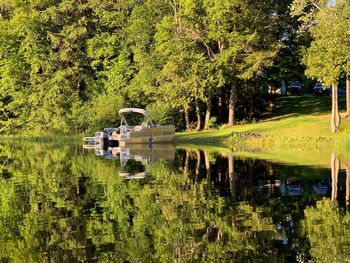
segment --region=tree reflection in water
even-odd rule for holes
[[[349,176],[342,180],[342,169],[338,178],[336,157],[332,157],[336,166],[332,169],[298,166],[284,165],[262,160],[243,159],[228,153],[220,155],[207,150],[190,149],[178,150],[168,148],[129,149],[129,156],[121,154],[120,149],[112,149],[97,156],[92,152],[81,155],[81,148],[74,145],[2,142],[0,148],[0,261],[35,262],[74,262],[78,261],[107,262],[233,262],[261,261],[286,262],[313,259],[318,261],[327,260],[331,258],[348,259],[348,244],[346,240],[350,219],[347,212],[333,200],[344,197],[349,203]],[[136,180],[127,180],[117,174],[124,164],[121,155],[131,160],[126,168],[131,173],[145,168],[145,176]],[[343,181],[347,184],[344,192]]]

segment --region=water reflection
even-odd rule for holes
[[[334,153],[332,153],[331,156],[330,160],[331,174],[331,183],[332,181],[331,190],[332,190],[331,195],[331,200],[333,201],[337,201],[337,200],[341,202],[345,199],[345,203],[347,207],[349,206],[350,196],[350,163],[349,161],[343,162],[342,163],[338,156]],[[345,170],[345,174],[340,171],[342,167],[344,172]],[[342,195],[340,196],[342,197],[338,198],[338,194]]]
[[[208,149],[200,150],[195,148],[176,149],[172,146],[157,148],[142,147],[126,148],[112,148],[100,151],[82,149],[81,145],[69,144],[43,144],[23,142],[0,142],[0,262],[9,262],[180,262],[293,262],[297,261],[342,262],[350,260],[350,249],[347,237],[350,227],[350,215],[345,205],[349,202],[349,166],[335,155],[329,155],[329,167],[319,167],[288,165],[264,160],[241,158],[229,152],[219,154]],[[124,180],[128,176],[138,176],[138,180]]]
[[[106,159],[115,160],[120,160],[120,165],[118,171],[119,176],[121,176],[126,179],[142,179],[149,173],[147,168],[150,163],[161,160],[174,160],[176,148],[173,144],[156,144],[152,145],[142,144],[136,144],[126,147],[125,146],[117,147],[102,148],[100,147],[90,147],[90,144],[88,147],[82,146],[86,149],[90,149],[94,150],[95,155]]]

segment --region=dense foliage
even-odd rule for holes
[[[272,1],[230,0],[221,1],[207,0],[140,0],[104,1],[90,0],[79,1],[67,0],[9,0],[0,2],[0,133],[11,133],[82,132],[116,124],[118,120],[117,112],[119,108],[127,106],[148,108],[157,122],[164,123],[169,122],[176,123],[179,128],[191,128],[191,122],[196,123],[198,129],[215,125],[215,121],[233,125],[236,110],[240,119],[257,118],[259,112],[264,111],[264,103],[268,101],[263,95],[264,88],[291,76],[299,70],[292,67],[298,59],[295,34],[298,23],[289,14],[289,1],[276,2]]]
[[[349,54],[349,48],[350,44],[347,39],[349,34],[349,16],[350,8],[349,1],[343,0],[332,1],[328,0],[317,0],[313,1],[305,0],[294,0],[291,9],[293,15],[297,16],[302,23],[301,30],[301,34],[308,34],[312,37],[311,45],[303,51],[303,62],[306,66],[306,75],[321,82],[326,86],[332,85],[332,104],[331,127],[332,132],[339,132],[340,116],[338,110],[337,94],[338,88],[338,83],[341,78],[347,78],[347,114],[349,117],[350,109]]]
[[[269,110],[270,101],[266,91],[268,87],[279,87],[282,80],[305,80],[304,69],[307,76],[328,86],[349,75],[349,44],[347,40],[349,5],[347,1],[309,0],[280,1],[226,0],[222,1],[206,0],[140,0],[104,1],[90,0],[78,1],[66,0],[8,0],[0,2],[0,133],[65,133],[90,131],[118,124],[118,109],[127,106],[147,108],[158,123],[175,123],[179,129],[199,129],[212,127],[227,122],[231,127],[237,119],[251,120],[259,118]],[[337,97],[333,95],[332,129],[337,132],[339,124]],[[347,115],[350,115],[350,83],[349,79]]]

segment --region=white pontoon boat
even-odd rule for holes
[[[173,141],[175,136],[175,126],[171,125],[163,126],[154,124],[152,120],[148,114],[144,109],[136,108],[125,108],[119,110],[119,115],[121,119],[121,125],[117,128],[105,128],[103,132],[97,132],[95,135],[94,145],[105,146],[103,145],[114,146],[123,146],[129,144],[141,144],[164,143],[168,143]],[[91,140],[90,137],[86,137],[85,140]],[[136,121],[139,121],[139,123],[132,123]],[[131,115],[136,115],[136,118]]]

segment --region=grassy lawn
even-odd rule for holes
[[[268,120],[250,124],[245,124],[241,125],[239,124],[232,128],[221,128],[217,130],[212,130],[197,132],[188,132],[178,133],[178,141],[184,142],[188,141],[197,142],[208,142],[215,143],[222,142],[230,136],[233,132],[246,133],[257,133],[266,135],[277,136],[319,136],[330,137],[334,136],[330,131],[330,117],[328,113],[324,115],[294,116],[290,116],[282,118],[272,118]],[[343,124],[341,129],[345,130],[345,125]]]
[[[177,141],[181,143],[202,144],[227,147],[236,151],[240,151],[238,155],[250,155],[246,157],[264,158],[299,163],[314,165],[319,165],[328,166],[331,152],[335,152],[344,159],[350,159],[350,122],[342,117],[341,134],[331,134],[330,127],[331,97],[327,96],[305,96],[303,97],[293,97],[279,98],[276,103],[276,107],[274,114],[271,118],[254,123],[246,124],[238,124],[232,128],[222,128],[198,132],[188,132],[178,133]],[[244,139],[244,143],[247,149],[259,149],[256,153],[241,152],[240,149],[235,149],[236,144],[240,143],[231,138],[233,133],[254,134],[260,134],[265,136],[261,139]],[[340,97],[339,105],[342,112],[345,108],[345,97]]]
[[[338,135],[333,135],[330,131],[330,124],[331,98],[328,96],[311,96],[309,97],[289,97],[277,99],[275,114],[272,118],[249,124],[239,124],[232,128],[221,128],[216,130],[212,130],[197,132],[188,132],[178,133],[178,141],[185,142],[189,141],[196,142],[207,142],[216,143],[225,141],[233,132],[246,133],[256,133],[273,136],[293,136],[297,137],[302,136],[321,137],[329,137],[331,138]],[[350,134],[350,124],[348,120],[346,121],[343,120],[341,128],[343,132],[342,135],[346,134]],[[345,105],[344,97],[341,97],[340,102],[340,109],[343,110]]]

